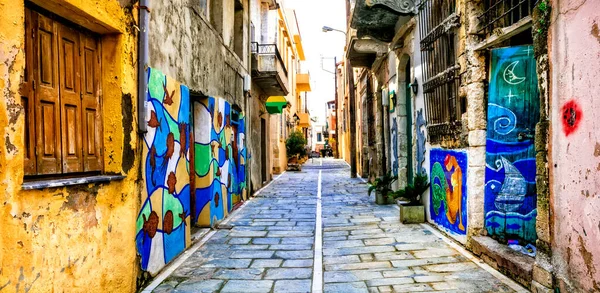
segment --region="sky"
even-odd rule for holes
[[[301,65],[302,71],[310,73],[312,91],[308,93],[308,105],[311,117],[318,117],[319,124],[325,124],[326,102],[335,99],[334,72],[334,64],[333,57],[337,57],[338,62],[343,59],[345,40],[345,35],[339,32],[323,32],[322,27],[327,26],[344,31],[346,30],[346,21],[345,0],[279,0],[283,7],[295,9],[306,60]]]

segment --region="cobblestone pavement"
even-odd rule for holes
[[[469,260],[421,225],[401,225],[398,218],[398,209],[393,206],[377,206],[366,195],[367,186],[359,179],[349,179],[349,170],[343,161],[315,159],[304,165],[302,172],[287,172],[262,191],[259,196],[247,202],[245,207],[236,213],[230,223],[232,230],[220,229],[152,292],[311,292],[314,272],[317,292],[322,288],[323,292],[514,292],[510,287]],[[322,265],[315,265],[315,226],[318,215],[317,210],[319,173],[321,173],[322,231]],[[321,266],[323,279],[319,280]]]

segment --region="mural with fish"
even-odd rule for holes
[[[190,244],[190,185],[189,164],[190,106],[189,91],[187,87],[166,76],[158,70],[150,68],[148,74],[147,109],[146,119],[148,127],[143,140],[142,174],[143,184],[141,209],[137,217],[136,242],[137,251],[141,257],[141,266],[144,271],[155,274]]]
[[[491,71],[489,87],[487,141],[486,139],[486,163],[484,207],[485,217],[485,228],[492,237],[508,240],[520,240],[522,245],[535,242],[537,238],[536,231],[536,192],[535,179],[536,171],[534,137],[535,126],[539,119],[539,105],[536,68],[532,46],[519,46],[492,50]]]
[[[431,174],[430,203],[430,214],[433,221],[447,230],[447,231],[461,235],[466,235],[467,225],[467,157],[466,153],[441,149],[430,149],[430,170]]]
[[[194,222],[200,226],[213,226],[227,215],[239,201],[246,200],[247,195],[246,172],[247,151],[245,145],[245,114],[222,98],[205,97],[193,102],[194,120],[194,149],[195,209]]]

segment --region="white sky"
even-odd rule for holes
[[[326,112],[326,102],[334,100],[335,96],[334,77],[333,73],[326,72],[321,68],[324,68],[331,72],[334,72],[334,66],[333,57],[337,57],[338,62],[343,60],[343,51],[345,43],[345,35],[339,32],[322,32],[322,27],[327,26],[344,31],[346,30],[346,21],[345,0],[279,0],[284,8],[296,9],[296,14],[306,58],[302,65],[302,71],[310,71],[310,80],[312,91],[308,93],[308,105],[311,116],[319,117],[319,121],[324,124]],[[321,61],[321,57],[328,58]]]

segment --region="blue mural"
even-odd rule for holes
[[[151,274],[155,274],[190,244],[190,177],[189,173],[190,123],[190,106],[189,91],[187,87],[171,79],[158,70],[154,69],[148,69],[148,81],[147,104],[148,112],[146,122],[148,127],[143,140],[143,152],[142,177],[144,181],[141,208],[137,218],[136,243],[137,250],[141,258],[141,268]]]
[[[430,212],[432,220],[447,230],[460,235],[466,235],[467,224],[467,157],[466,153],[441,149],[431,149],[430,154],[430,167],[431,177],[430,200]]]
[[[537,237],[535,229],[537,212],[536,203],[535,175],[536,171],[535,158],[534,133],[535,125],[539,119],[539,105],[535,62],[532,46],[519,46],[492,50],[492,57],[488,107],[488,123],[486,149],[486,179],[484,203],[485,219],[485,227],[489,235],[506,240],[520,240],[522,245],[535,242]]]
[[[224,98],[205,97],[194,103],[194,144],[195,200],[195,209],[194,222],[200,226],[212,226],[225,217],[239,201],[246,199],[246,163],[247,157],[245,143],[245,118],[243,112],[235,110]]]

